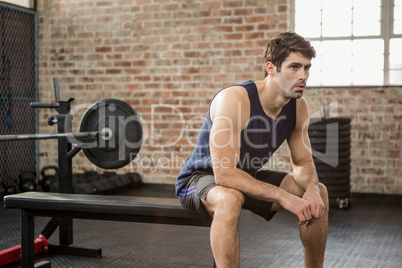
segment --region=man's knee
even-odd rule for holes
[[[211,216],[215,215],[216,213],[227,214],[231,216],[236,217],[240,216],[241,209],[245,199],[244,194],[237,190],[219,186],[216,186],[209,192],[205,201],[203,199],[203,203],[206,208],[208,212]]]
[[[327,188],[324,184],[320,183],[318,185],[320,190],[320,194],[323,201],[326,207],[327,209],[328,207],[329,202],[328,199],[328,192]]]

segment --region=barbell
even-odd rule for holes
[[[99,132],[85,132],[83,133],[67,133],[45,134],[25,134],[5,135],[1,135],[0,138],[0,142],[13,141],[33,140],[50,139],[66,138],[73,139],[87,138],[94,137],[98,137]],[[106,133],[104,138],[108,138],[109,132],[105,129],[102,131]]]
[[[50,139],[56,139],[67,138],[71,144],[77,144],[91,162],[97,166],[106,169],[115,169],[120,168],[130,163],[137,155],[141,147],[143,134],[141,122],[137,113],[130,105],[123,101],[115,99],[103,99],[91,105],[85,112],[81,120],[78,133],[69,133],[71,132],[52,134],[28,134],[0,135],[0,142],[13,141]],[[70,128],[67,125],[66,129]]]

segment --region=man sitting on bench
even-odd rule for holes
[[[176,182],[176,194],[183,206],[197,211],[212,222],[211,229],[211,244],[217,267],[239,267],[239,242],[238,225],[242,207],[270,220],[278,209],[285,209],[295,214],[300,228],[300,236],[304,249],[305,267],[323,267],[328,225],[328,194],[324,185],[319,182],[312,158],[307,129],[309,114],[307,102],[302,98],[311,65],[311,60],[315,55],[315,51],[308,41],[295,33],[288,32],[281,34],[267,44],[265,48],[265,79],[261,81],[249,81],[223,89],[213,99],[202,127],[198,141],[193,153],[184,163]],[[260,169],[286,139],[292,159],[293,174]]]

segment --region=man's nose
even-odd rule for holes
[[[303,81],[307,81],[307,80],[309,76],[309,71],[307,70],[301,70],[301,72],[299,76],[299,80]]]

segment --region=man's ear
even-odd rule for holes
[[[276,72],[276,67],[273,63],[269,61],[269,62],[266,63],[266,70],[269,76],[275,76]]]

